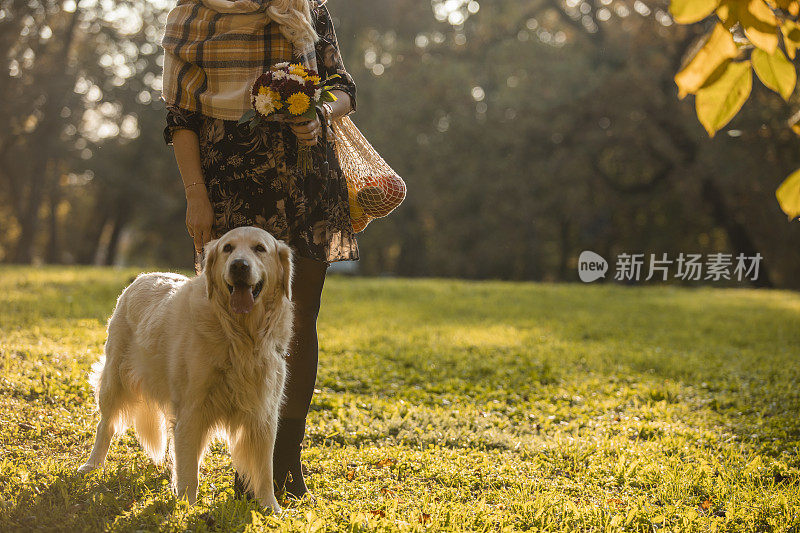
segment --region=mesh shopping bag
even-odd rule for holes
[[[380,156],[347,116],[334,120],[331,125],[334,133],[336,154],[347,181],[351,219],[355,232],[361,232],[373,219],[385,217],[401,204],[406,195],[406,184]]]

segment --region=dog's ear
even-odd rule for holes
[[[207,295],[210,300],[212,298],[215,284],[214,273],[215,265],[218,253],[217,248],[218,238],[205,244],[204,249],[203,270],[206,280]]]
[[[278,241],[277,245],[279,260],[281,266],[283,279],[282,278],[283,289],[286,296],[290,301],[292,298],[292,294],[291,287],[293,275],[292,255],[292,251],[290,247],[282,241]]]

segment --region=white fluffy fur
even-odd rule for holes
[[[292,334],[293,307],[291,300],[292,257],[289,246],[256,227],[238,228],[207,244],[204,273],[192,279],[173,273],[142,273],[122,293],[109,323],[104,358],[95,365],[92,378],[100,414],[96,440],[88,461],[78,469],[84,473],[103,465],[113,436],[132,424],[144,449],[154,461],[161,462],[166,452],[168,435],[173,439],[172,454],[173,489],[193,503],[197,496],[199,465],[211,437],[218,433],[227,438],[234,466],[262,504],[280,512],[273,488],[272,455],[286,376],[285,354]],[[252,311],[236,315],[229,306],[229,264],[240,257],[252,264],[251,285],[265,281]],[[267,251],[256,249],[260,243]]]

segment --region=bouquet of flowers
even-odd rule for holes
[[[326,84],[331,80],[340,76],[334,75],[323,81],[317,72],[302,65],[283,62],[274,65],[255,80],[251,93],[251,101],[252,109],[246,112],[239,120],[239,124],[249,122],[251,130],[266,120],[284,120],[294,117],[299,117],[310,121],[316,119],[316,106],[324,102],[336,101],[336,97],[331,92],[332,87]],[[311,166],[311,147],[303,145],[298,147],[298,166],[308,171]]]

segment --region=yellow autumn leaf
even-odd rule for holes
[[[726,61],[736,57],[739,51],[730,32],[723,26],[718,23],[703,45],[680,72],[674,78],[679,90],[679,98],[683,98],[688,94],[692,94],[705,84],[711,74]]]
[[[744,30],[746,37],[757,47],[771,54],[776,50],[779,41],[777,30],[779,22],[776,16],[770,7],[762,0],[749,0],[739,4],[738,19]]]
[[[755,49],[752,54],[751,59],[754,70],[764,85],[781,95],[787,101],[794,91],[797,77],[794,65],[788,60],[780,49],[776,49],[774,53],[770,54],[760,49]]]
[[[717,8],[720,0],[671,0],[669,10],[676,22],[683,24],[690,24],[702,20],[711,14]]]
[[[800,170],[797,170],[784,181],[776,191],[776,196],[781,208],[789,217],[791,221],[800,216]]]
[[[752,77],[750,60],[741,62],[730,62],[724,66],[724,70],[709,83],[696,92],[695,104],[698,118],[711,137],[737,114],[749,96],[752,88]]]
[[[738,22],[738,0],[722,0],[719,6],[716,10],[716,14],[726,29],[731,30]]]
[[[800,46],[800,25],[793,21],[789,20],[785,20],[781,26],[781,32],[784,38],[784,42],[787,53],[790,59],[795,59],[796,51]]]
[[[774,0],[774,4],[779,8],[787,12],[793,16],[797,16],[800,11],[800,2],[797,0]]]

